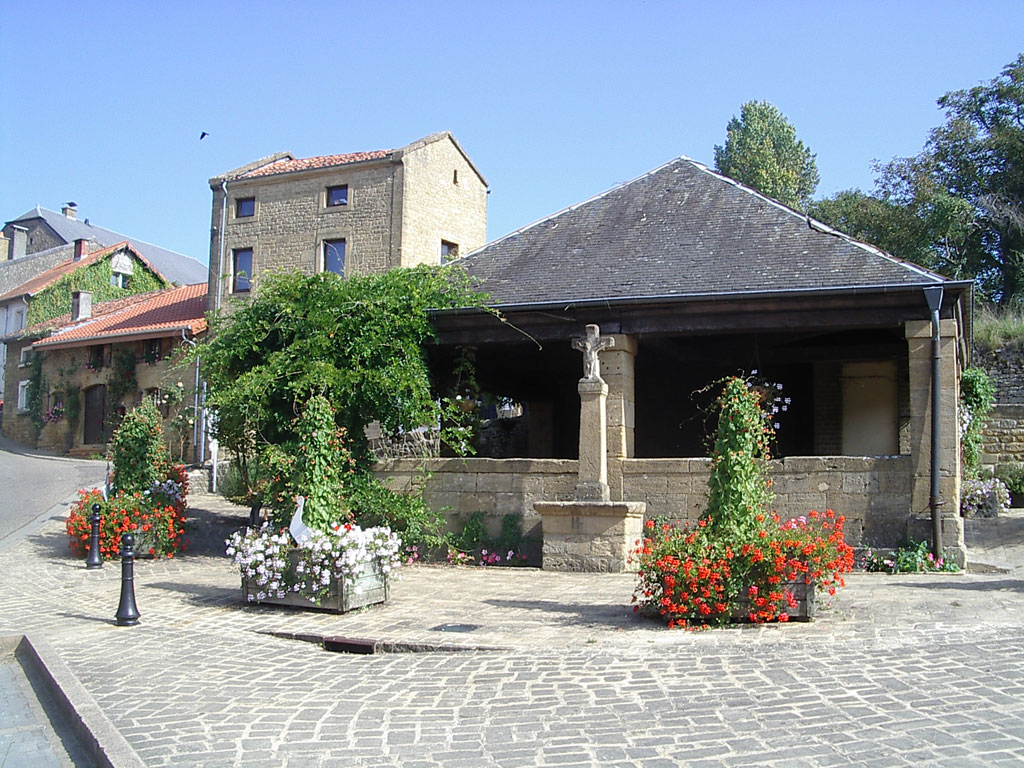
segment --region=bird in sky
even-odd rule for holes
[[[209,135],[210,135],[208,132],[202,131],[199,138],[200,142],[202,140]]]

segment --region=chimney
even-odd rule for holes
[[[13,224],[10,227],[8,257],[9,260],[17,259],[26,256],[28,239],[28,230],[26,228]]]
[[[84,238],[79,238],[74,241],[74,252],[73,261],[79,261],[83,256],[88,255],[89,251],[88,246],[88,240]]]
[[[62,212],[64,216],[69,219],[77,219],[77,203],[68,201],[63,207]]]
[[[72,321],[75,322],[86,319],[91,318],[91,313],[92,293],[88,291],[76,291],[72,293]]]

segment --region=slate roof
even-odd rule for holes
[[[0,302],[26,295],[32,296],[55,282],[61,277],[96,262],[121,250],[127,250],[149,268],[154,268],[129,242],[125,241],[87,254],[77,261],[72,259],[62,262],[51,268],[31,278],[0,296]]]
[[[93,317],[73,324],[68,314],[64,316],[53,334],[34,343],[32,347],[47,349],[113,341],[132,337],[149,338],[180,335],[182,329],[193,336],[205,331],[207,323],[205,315],[208,284],[200,283],[99,303],[93,307]],[[27,335],[33,329],[26,329]]]
[[[74,245],[64,244],[15,259],[7,259],[0,254],[0,293],[5,293],[11,289],[24,283],[33,277],[73,257]]]
[[[733,295],[799,290],[858,289],[943,283],[947,279],[840,233],[682,156],[646,174],[495,241],[459,260],[491,297],[491,306],[507,306]]]
[[[69,218],[62,214],[38,206],[8,223],[18,223],[33,219],[40,218],[64,240],[70,244],[79,239],[93,240],[99,246],[104,247],[127,241],[140,253],[163,275],[171,282],[182,284],[194,284],[208,279],[208,266],[188,256],[95,225],[82,220]]]

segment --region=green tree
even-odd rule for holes
[[[114,434],[109,448],[113,469],[111,484],[113,489],[129,493],[147,491],[153,483],[158,483],[166,479],[170,458],[163,438],[162,417],[151,399],[145,397],[140,404],[127,413]]]
[[[345,428],[349,447],[358,466],[365,472],[372,460],[365,435],[365,426],[377,420],[388,434],[439,423],[444,404],[437,399],[423,348],[435,335],[427,310],[482,305],[483,296],[473,291],[464,272],[456,267],[419,267],[343,279],[333,273],[276,275],[265,283],[255,298],[226,319],[215,319],[208,341],[198,347],[209,388],[208,402],[218,413],[217,439],[236,456],[251,492],[257,492],[259,459],[301,443],[299,416],[313,397],[323,395],[333,410],[335,425]]]
[[[787,205],[802,210],[806,207],[817,186],[819,178],[814,155],[796,136],[795,129],[776,107],[766,101],[743,103],[738,118],[734,116],[727,125],[727,137],[724,145],[714,147],[715,165],[718,171]]]
[[[946,122],[932,131],[922,152],[915,157],[897,158],[876,167],[876,188],[871,195],[853,189],[812,205],[810,213],[826,223],[898,255],[958,279],[976,278],[981,294],[1004,305],[1024,299],[1024,85],[1024,53],[992,80],[973,88],[949,92],[937,101],[946,113]]]

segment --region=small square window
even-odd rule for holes
[[[344,206],[348,204],[348,186],[346,185],[327,187],[326,200],[327,207]]]
[[[30,346],[22,348],[20,352],[19,366],[27,366],[31,364],[33,351]]]
[[[323,270],[326,272],[332,272],[344,276],[345,272],[345,250],[346,242],[343,238],[338,240],[325,240],[323,243]]]
[[[253,248],[234,249],[233,262],[233,292],[237,293],[250,291],[250,287],[253,268]]]
[[[441,242],[441,265],[458,258],[458,244],[443,240]]]
[[[235,214],[236,218],[242,218],[253,217],[255,213],[255,198],[241,198],[236,200]]]
[[[117,272],[113,272],[110,279],[111,286],[123,289],[128,289],[130,282],[130,276],[126,274]]]

